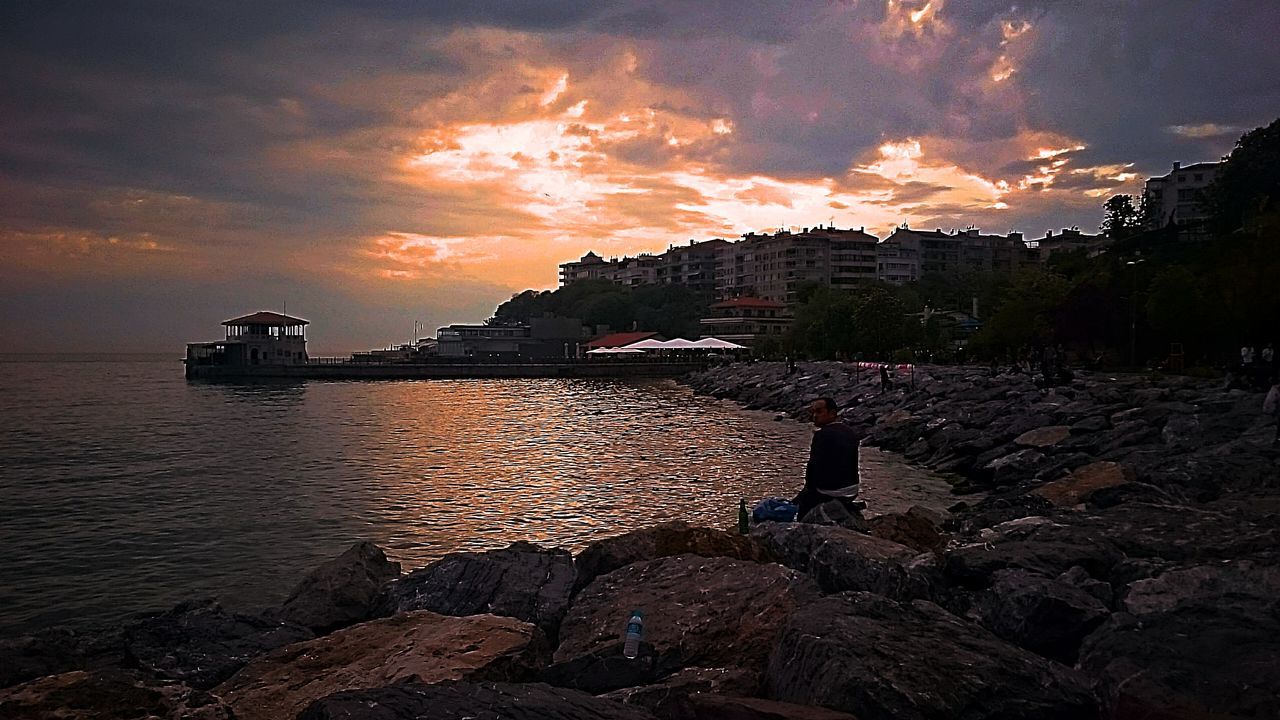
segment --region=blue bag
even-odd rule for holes
[[[784,498],[772,497],[763,500],[755,506],[751,515],[754,522],[768,521],[783,522],[794,522],[798,511],[798,506]]]

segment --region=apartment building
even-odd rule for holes
[[[1082,250],[1090,257],[1094,257],[1102,252],[1109,243],[1109,238],[1100,234],[1087,234],[1082,232],[1077,228],[1062,229],[1056,236],[1051,229],[1044,237],[1035,242],[1035,246],[1040,263],[1045,263],[1054,255]]]
[[[905,225],[898,228],[883,242],[877,246],[877,263],[879,280],[897,285],[917,280],[927,274],[955,274],[963,272],[1012,272],[1039,265],[1039,250],[1025,242],[1021,233],[1013,232],[1007,235],[995,235],[983,234],[975,228],[947,233],[940,230],[914,230]]]
[[[1179,162],[1174,162],[1170,173],[1164,176],[1150,178],[1146,182],[1142,200],[1147,209],[1146,229],[1157,229],[1171,224],[1188,225],[1202,223],[1209,215],[1201,205],[1204,190],[1214,181],[1220,162],[1201,162],[1183,168]]]

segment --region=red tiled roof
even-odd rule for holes
[[[727,300],[709,306],[714,309],[733,308],[751,308],[782,309],[787,306],[783,303],[760,298],[746,297],[740,297]]]
[[[284,326],[307,325],[309,321],[269,311],[260,311],[252,314],[228,320],[220,323],[225,326],[257,325],[278,326]]]
[[[659,337],[658,332],[620,332],[618,333],[612,333],[602,336],[587,343],[586,347],[590,349],[619,347],[623,346],[646,339]]]

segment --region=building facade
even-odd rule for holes
[[[713,337],[751,347],[756,347],[761,339],[768,337],[781,338],[793,323],[785,303],[752,297],[737,297],[710,305],[710,316],[700,319],[700,337],[705,338]]]
[[[1202,224],[1209,216],[1202,204],[1205,189],[1214,181],[1220,162],[1205,162],[1183,167],[1179,162],[1175,162],[1170,173],[1164,176],[1147,179],[1143,195],[1143,204],[1146,210],[1146,229],[1157,229],[1171,224],[1182,225]]]

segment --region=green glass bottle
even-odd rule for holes
[[[749,517],[745,503],[745,499],[741,499],[738,515],[738,529],[741,535],[746,535],[749,533]]]

